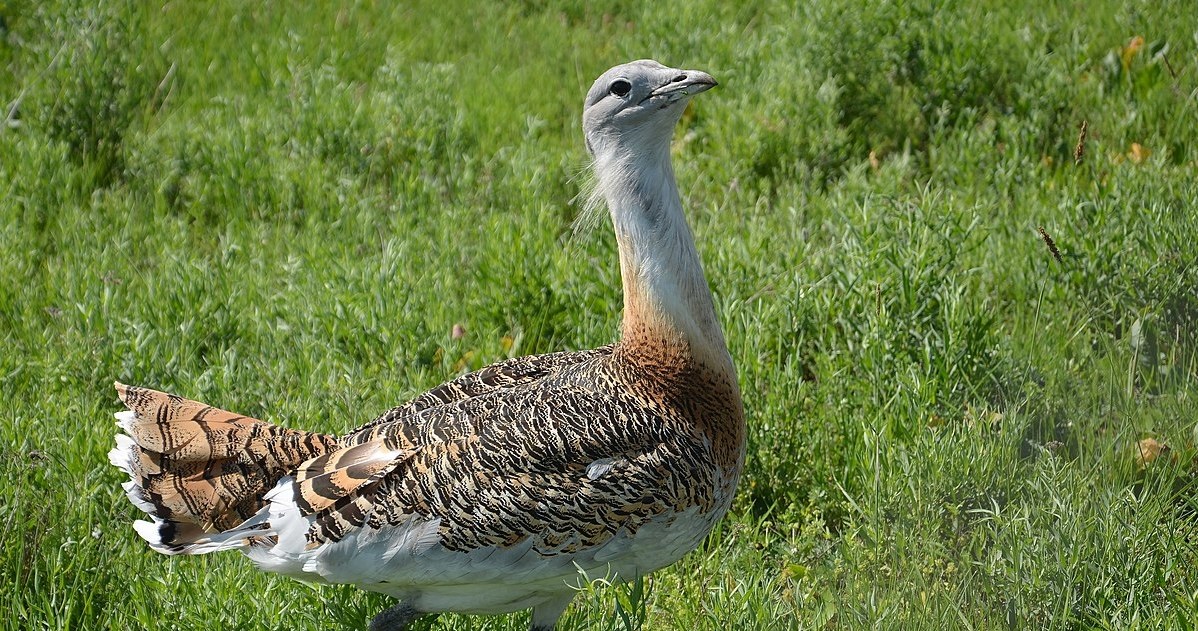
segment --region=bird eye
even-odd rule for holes
[[[630,92],[631,88],[630,82],[624,79],[616,79],[609,87],[609,92],[614,95],[620,97],[624,97]]]

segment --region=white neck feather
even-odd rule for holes
[[[617,238],[624,293],[624,342],[659,344],[669,348],[677,346],[714,367],[731,369],[731,362],[691,231],[685,220],[669,154],[669,139],[664,142],[642,143],[653,147],[646,151],[599,150],[595,156],[597,191],[608,203]]]

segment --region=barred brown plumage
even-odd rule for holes
[[[158,391],[116,383],[117,393],[133,414],[122,419],[121,427],[139,448],[118,466],[127,468],[142,498],[154,505],[156,516],[199,528],[204,531],[231,529],[256,513],[266,504],[262,496],[303,461],[337,449],[336,437],[283,428]]]
[[[116,384],[128,411],[117,414],[122,429],[109,460],[129,474],[127,497],[153,520],[134,524],[138,532],[160,553],[192,554],[238,548],[263,569],[311,581],[352,584],[394,596],[401,602],[373,619],[371,629],[401,629],[425,612],[497,613],[533,607],[532,629],[552,629],[586,573],[630,579],[670,564],[698,545],[729,507],[745,457],[745,424],[736,375],[681,205],[670,161],[669,142],[688,98],[715,85],[710,75],[642,60],[610,69],[595,82],[584,103],[583,128],[597,179],[594,201],[607,203],[616,231],[624,293],[624,326],[618,343],[596,349],[508,359],[440,385],[340,438],[283,428],[160,392]]]

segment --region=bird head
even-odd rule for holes
[[[668,146],[674,128],[690,98],[717,85],[711,75],[701,71],[670,68],[652,60],[638,60],[611,68],[598,78],[589,91],[584,104],[583,127],[588,151],[597,159],[609,156],[613,151],[640,154],[645,151]]]

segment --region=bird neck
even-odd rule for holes
[[[608,203],[616,233],[623,286],[624,310],[622,337],[618,348],[624,356],[637,362],[678,368],[700,366],[734,375],[733,367],[691,231],[685,220],[671,162],[668,140],[657,151],[620,153],[614,152],[596,158],[599,191]]]

